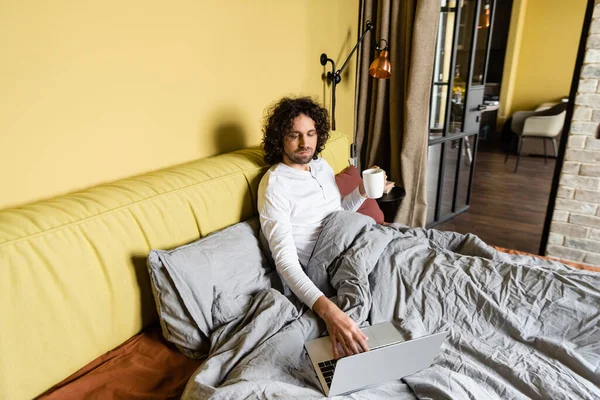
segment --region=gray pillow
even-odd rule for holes
[[[258,219],[254,218],[244,222],[236,224],[202,238],[192,243],[169,251],[153,250],[149,253],[148,266],[153,290],[163,334],[166,339],[174,344],[188,357],[201,358],[208,350],[208,338],[216,327],[212,312],[215,296],[234,299],[241,295],[252,295],[261,290],[271,288],[272,269],[261,249],[257,238],[259,227]]]

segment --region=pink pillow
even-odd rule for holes
[[[361,182],[361,178],[357,169],[353,166],[349,166],[341,172],[335,176],[336,183],[342,196],[346,195],[353,191]],[[371,217],[379,224],[384,223],[384,215],[375,199],[366,199],[357,212]]]

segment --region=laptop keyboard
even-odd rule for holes
[[[334,358],[333,360],[325,361],[318,363],[318,365],[323,375],[328,387],[330,388],[333,377],[336,365],[338,360]],[[387,345],[373,346],[370,350],[373,350],[389,346]]]
[[[334,359],[335,360],[331,360],[318,363],[318,365],[322,373],[328,387],[330,387],[333,377],[336,365],[338,360]]]

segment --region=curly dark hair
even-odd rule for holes
[[[267,164],[273,165],[283,161],[284,137],[291,133],[293,128],[293,120],[300,115],[303,114],[309,117],[314,121],[317,134],[317,143],[313,159],[317,159],[318,154],[322,151],[325,144],[329,137],[330,124],[329,117],[327,110],[308,97],[291,98],[285,97],[269,108],[266,113],[265,118],[265,123],[263,129],[263,139],[262,143],[265,152],[264,159]]]

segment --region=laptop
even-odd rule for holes
[[[333,396],[347,393],[364,388],[369,385],[402,378],[415,373],[430,366],[434,359],[439,353],[442,344],[448,332],[446,331],[406,341],[390,322],[387,322],[360,329],[368,338],[367,343],[370,351],[334,360],[332,346],[329,336],[307,341],[305,347],[324,391],[326,396]]]

